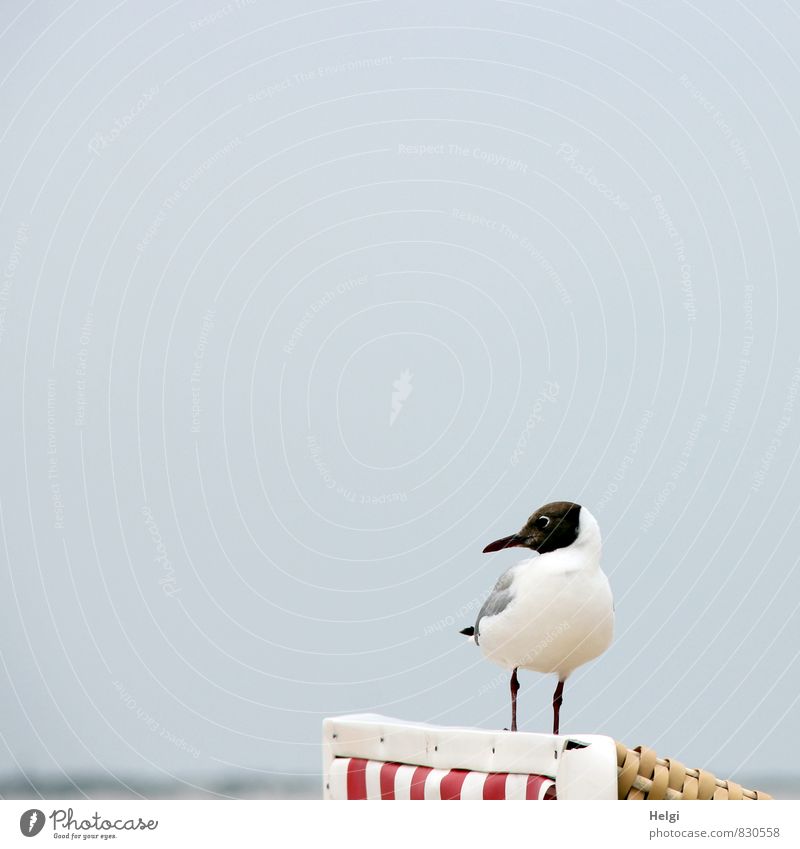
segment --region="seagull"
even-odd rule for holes
[[[614,615],[613,597],[608,580],[600,566],[601,538],[598,523],[586,507],[567,501],[547,503],[533,513],[518,533],[496,540],[485,547],[484,553],[515,547],[529,548],[534,554],[503,573],[480,610],[475,625],[461,631],[480,647],[485,657],[511,671],[512,732],[517,730],[516,705],[519,684],[516,672],[520,669],[558,675],[553,699],[553,734],[559,735],[559,717],[565,681],[575,669],[603,653],[612,642]]]

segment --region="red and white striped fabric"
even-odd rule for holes
[[[347,800],[556,800],[555,782],[547,776],[512,773],[489,773],[458,769],[441,769],[358,758],[336,757],[333,761],[329,775],[331,799]]]

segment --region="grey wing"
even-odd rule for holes
[[[474,638],[477,645],[479,642],[480,624],[482,617],[497,615],[505,609],[513,598],[512,586],[516,571],[516,565],[501,575],[490,594],[479,611],[475,627]]]

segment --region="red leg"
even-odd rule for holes
[[[517,732],[517,722],[516,718],[517,710],[517,693],[520,687],[517,676],[517,668],[514,669],[512,673],[510,685],[512,705],[512,718],[511,731]]]
[[[554,719],[553,724],[553,734],[558,735],[559,733],[559,716],[560,710],[563,700],[563,695],[564,681],[559,680],[553,696],[553,715]]]

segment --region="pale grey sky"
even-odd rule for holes
[[[416,720],[501,728],[509,722],[506,677],[457,636],[515,553],[481,555],[484,544],[516,529],[536,506],[554,498],[580,501],[598,516],[617,605],[617,637],[610,651],[569,680],[561,719],[564,731],[605,733],[725,775],[779,770],[798,721],[798,458],[800,427],[798,64],[799,17],[789,4],[610,2],[254,2],[80,3],[6,3],[0,45],[2,180],[0,210],[1,531],[0,778],[100,775],[212,783],[216,775],[317,772],[322,717],[366,710]],[[552,682],[528,673],[521,678],[520,727],[547,731]]]

